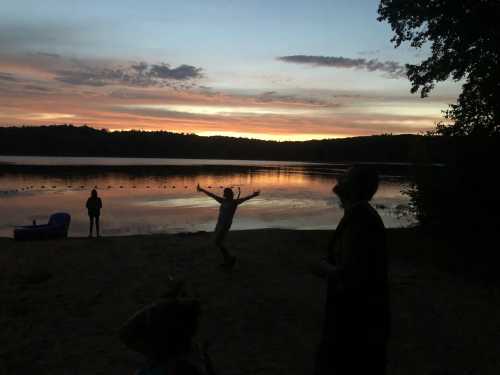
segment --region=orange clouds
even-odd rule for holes
[[[360,94],[336,96],[331,92],[310,93],[299,89],[286,92],[264,91],[260,93],[224,93],[201,86],[203,80],[198,69],[187,65],[171,68],[166,64],[138,64],[103,61],[85,61],[44,54],[23,56],[0,56],[0,125],[16,125],[25,124],[36,125],[58,123],[88,124],[95,127],[114,130],[127,129],[161,130],[208,135],[220,134],[282,140],[300,140],[387,133],[413,133],[432,128],[440,116],[440,110],[446,106],[441,102],[431,102],[391,100],[373,94],[369,96]]]

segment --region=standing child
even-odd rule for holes
[[[220,203],[219,213],[217,222],[214,233],[215,235],[214,240],[215,244],[220,250],[224,258],[224,262],[223,265],[232,268],[236,261],[236,257],[229,254],[228,250],[224,245],[224,240],[231,226],[234,215],[238,205],[246,201],[259,195],[261,191],[256,191],[251,195],[241,198],[234,199],[234,194],[231,188],[224,188],[223,197],[220,197],[202,188],[197,184],[197,191],[202,192],[211,197]]]
[[[98,238],[100,235],[100,224],[99,226],[100,211],[102,207],[102,200],[98,196],[96,189],[91,190],[91,195],[88,199],[86,203],[86,207],[88,211],[89,221],[90,221],[89,230],[89,238],[93,237],[92,236],[93,228],[94,221],[96,228],[96,234]]]

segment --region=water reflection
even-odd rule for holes
[[[242,165],[215,165],[101,166],[1,166],[0,175],[0,236],[12,236],[12,226],[30,224],[34,219],[41,224],[52,212],[65,211],[72,215],[70,236],[83,236],[87,234],[88,220],[84,205],[91,189],[97,186],[103,201],[101,224],[103,235],[124,235],[206,230],[211,231],[215,223],[218,206],[213,200],[196,192],[197,182],[217,194],[222,194],[222,188],[228,186],[241,189],[242,195],[261,189],[262,195],[238,207],[233,229],[274,228],[309,229],[330,229],[335,227],[342,215],[338,200],[331,192],[339,166],[288,164],[260,164],[242,163]],[[407,225],[413,221],[412,217],[403,214],[409,200],[401,194],[402,179],[384,179],[373,201],[387,226],[391,227]]]

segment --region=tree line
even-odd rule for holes
[[[111,132],[86,126],[64,125],[6,127],[0,127],[0,155],[63,156],[120,157],[194,158],[257,160],[317,161],[388,162],[413,162],[424,153],[428,162],[445,162],[443,148],[450,149],[449,139],[445,137],[425,137],[417,135],[382,135],[335,139],[278,142],[253,139],[217,136],[205,137],[192,134],[182,134],[165,131],[141,131],[137,130]]]

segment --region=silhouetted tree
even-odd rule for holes
[[[126,131],[110,132],[85,126],[59,125],[50,126],[0,127],[0,154],[5,155],[97,156],[125,157],[204,158],[227,159],[273,160],[319,161],[386,162],[404,162],[410,160],[408,151],[413,143],[423,136],[413,135],[388,135],[306,141],[302,142],[281,142],[252,139],[215,136],[211,137],[203,137],[192,134],[181,134],[164,131],[147,132],[143,131]],[[432,153],[430,160],[436,162],[443,147],[430,146]],[[428,139],[429,143],[443,143],[443,139]]]
[[[441,123],[437,126],[436,133],[447,135],[489,135],[500,134],[500,28],[497,23],[500,18],[500,0],[381,0],[378,11],[380,21],[387,21],[396,35],[391,40],[397,48],[404,42],[409,42],[412,47],[420,48],[430,42],[431,56],[417,65],[407,64],[407,74],[412,84],[412,93],[419,91],[422,97],[427,96],[437,82],[451,78],[457,81],[465,80],[456,104],[451,105],[445,113],[445,117],[449,124]]]

